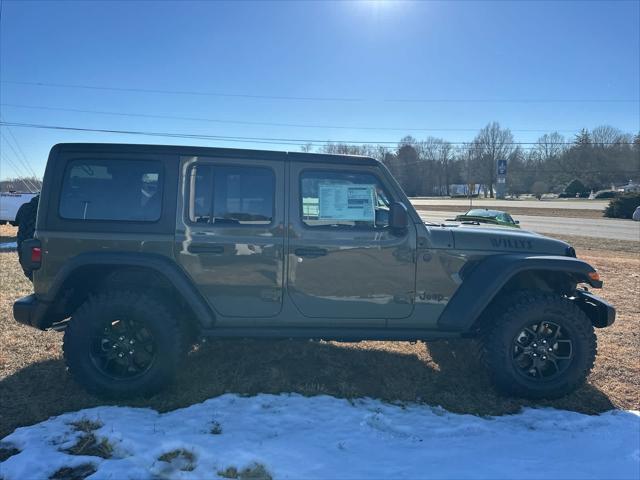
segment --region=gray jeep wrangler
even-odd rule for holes
[[[37,216],[35,237],[21,243],[20,259],[24,270],[33,277],[34,293],[14,302],[15,320],[42,329],[64,327],[64,355],[71,374],[90,392],[114,398],[155,393],[174,377],[180,360],[191,343],[202,337],[254,337],[319,339],[345,341],[374,340],[427,340],[463,337],[481,344],[481,356],[497,388],[503,393],[534,398],[562,397],[583,383],[594,363],[596,351],[595,329],[612,325],[616,310],[584,287],[602,288],[597,271],[578,258],[567,243],[529,232],[497,227],[425,224],[385,166],[373,159],[352,156],[171,146],[94,144],[58,144],[50,151]]]

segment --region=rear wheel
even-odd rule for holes
[[[64,340],[64,356],[72,376],[91,393],[113,398],[123,398],[156,393],[174,378],[182,354],[181,329],[179,323],[160,300],[146,293],[131,291],[111,291],[90,298],[74,313],[65,331]]]
[[[510,299],[509,305],[483,334],[483,356],[491,377],[498,390],[507,394],[536,399],[561,397],[571,392],[584,383],[594,363],[597,345],[593,326],[583,311],[567,298],[557,294],[541,292],[521,292]]]

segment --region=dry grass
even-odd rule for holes
[[[482,208],[506,211],[515,217],[522,215],[543,216],[577,218],[600,219],[604,218],[604,210],[584,209],[539,208],[531,207],[494,207],[489,204],[481,203],[474,203],[473,208]],[[413,205],[419,211],[432,211],[453,212],[457,214],[461,214],[469,210],[469,207],[464,205],[439,205]]]
[[[177,449],[172,451],[165,453],[158,457],[158,461],[168,463],[174,465],[178,470],[185,471],[193,471],[195,468],[196,457],[191,451],[183,449]]]
[[[98,439],[93,432],[103,426],[100,422],[95,421],[85,418],[70,424],[75,431],[83,433],[78,438],[75,444],[64,451],[72,455],[87,456],[95,456],[107,459],[113,457],[113,447],[106,438]]]
[[[218,476],[229,479],[246,480],[272,480],[272,476],[262,464],[257,463],[239,471],[236,467],[229,467],[224,470],[216,472]]]
[[[85,463],[74,467],[63,467],[56,471],[53,475],[49,477],[49,480],[83,480],[89,476],[96,472],[96,468],[93,464],[89,463]]]
[[[17,228],[9,225],[0,225],[0,243],[11,242],[15,242],[17,239],[16,234],[17,236]]]
[[[99,440],[91,431],[80,436],[74,445],[63,451],[66,453],[79,456],[93,456],[100,457],[107,460],[113,456],[113,447],[105,437]]]
[[[20,450],[12,446],[4,446],[0,445],[0,462],[3,462],[9,458],[21,452],[20,451]]]
[[[640,260],[637,243],[625,242],[613,246],[619,250],[604,250],[609,241],[598,243],[591,239],[571,237],[579,255],[599,268],[606,287],[599,293],[618,308],[618,316],[615,326],[598,331],[599,352],[595,368],[586,385],[573,394],[559,400],[534,403],[521,399],[500,397],[494,393],[482,368],[464,356],[455,357],[446,343],[370,342],[343,344],[332,342],[251,340],[224,340],[207,342],[191,353],[176,383],[166,391],[149,399],[136,399],[125,403],[134,406],[146,406],[164,411],[190,405],[227,392],[245,394],[293,392],[305,395],[325,394],[348,398],[368,396],[394,402],[420,402],[442,406],[452,411],[486,415],[495,415],[514,412],[526,405],[550,406],[589,413],[597,413],[613,408],[640,409],[640,303]],[[62,333],[43,332],[15,323],[10,307],[15,299],[30,292],[31,285],[22,274],[14,252],[0,252],[0,439],[19,426],[32,424],[64,412],[106,404],[103,400],[87,394],[67,374],[61,354]]]

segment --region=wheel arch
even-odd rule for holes
[[[486,258],[462,272],[463,281],[438,320],[439,329],[469,333],[474,332],[486,312],[509,293],[520,290],[537,290],[572,295],[578,283],[585,283],[595,288],[601,288],[602,282],[591,278],[589,274],[596,270],[587,263],[572,257],[550,256],[531,256],[511,254],[507,255],[494,255]]]
[[[52,323],[68,318],[75,309],[90,295],[106,289],[115,288],[142,289],[161,293],[163,298],[174,300],[177,315],[185,313],[184,317],[191,322],[194,328],[212,328],[215,322],[215,314],[185,274],[170,260],[157,254],[88,252],[72,258],[58,272],[42,301],[50,306],[43,312],[43,318],[38,322],[42,328],[49,328]]]

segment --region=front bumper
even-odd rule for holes
[[[576,300],[579,306],[587,315],[591,320],[594,326],[598,328],[604,328],[612,325],[615,321],[616,312],[613,306],[603,299],[584,290],[577,290]]]
[[[35,294],[32,294],[25,297],[23,297],[14,302],[13,309],[13,314],[16,321],[20,323],[44,330],[50,326],[50,323],[47,323],[46,316],[49,304],[38,300]]]

